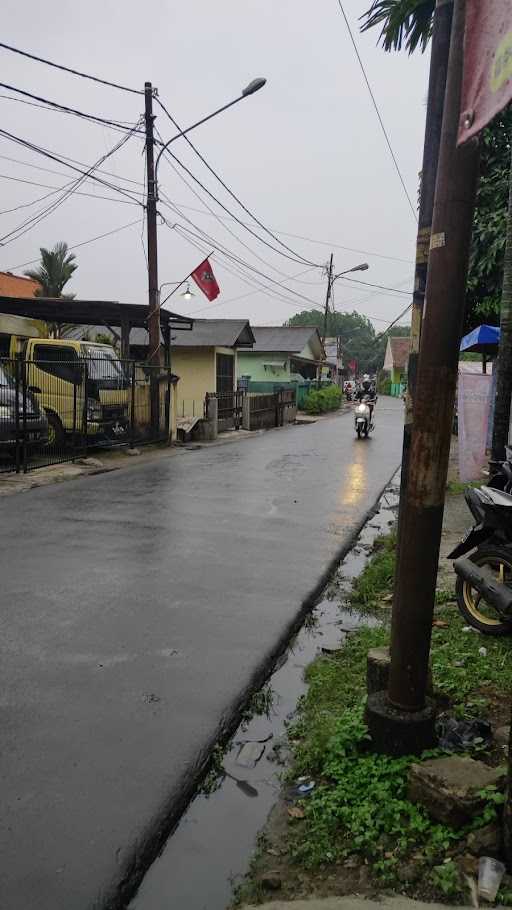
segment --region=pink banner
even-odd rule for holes
[[[486,446],[491,399],[492,381],[492,374],[478,374],[459,372],[458,381],[458,448],[460,481],[465,482],[483,480],[482,469],[487,466]]]

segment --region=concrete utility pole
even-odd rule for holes
[[[505,258],[501,303],[500,326],[501,331],[497,364],[496,399],[495,403],[491,461],[490,465],[491,469],[505,459],[505,447],[508,443],[511,407],[512,385],[512,165],[511,163]]]
[[[455,0],[439,160],[426,289],[426,300],[416,381],[407,488],[400,515],[401,540],[396,573],[392,619],[391,660],[388,692],[377,692],[369,697],[367,715],[369,728],[376,749],[393,754],[419,753],[434,743],[435,705],[426,696],[429,656],[438,560],[443,514],[458,362],[458,352],[464,312],[466,283],[478,171],[478,144],[472,141],[460,148],[456,146],[461,94],[465,8],[465,0]]]
[[[430,242],[443,114],[453,13],[453,0],[437,0],[434,16],[433,25],[426,120],[422,168],[414,285],[411,321],[411,345],[409,357],[404,430],[400,497],[405,500],[407,488],[413,416],[413,403],[416,384],[417,365],[424,305]],[[396,548],[400,547],[400,521]]]
[[[149,295],[148,320],[149,346],[149,362],[155,367],[160,365],[160,314],[158,282],[157,227],[157,191],[154,164],[154,141],[153,88],[151,82],[145,82],[145,116],[147,179],[148,186],[147,195],[147,244]],[[159,428],[159,394],[158,377],[153,374],[157,371],[152,369],[150,381],[151,391],[151,425],[154,430]]]

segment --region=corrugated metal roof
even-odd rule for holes
[[[321,340],[317,328],[312,326],[295,326],[263,327],[253,327],[253,333],[255,337],[255,343],[253,347],[253,352],[282,352],[299,354],[309,342],[317,348],[319,356],[321,349]]]

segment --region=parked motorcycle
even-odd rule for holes
[[[356,433],[358,438],[364,437],[368,437],[370,432],[374,429],[373,416],[369,403],[370,399],[369,396],[365,396],[361,402],[354,408],[354,420]]]
[[[447,557],[455,560],[454,568],[457,575],[456,592],[458,608],[468,624],[484,634],[501,635],[512,633],[512,453],[507,449],[507,459],[492,476],[487,487],[466,489],[465,496],[469,508],[475,519],[475,523]],[[469,558],[463,555],[475,550]]]

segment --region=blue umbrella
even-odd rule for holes
[[[460,352],[475,352],[485,354],[496,354],[497,352],[500,339],[500,328],[496,326],[484,325],[479,326],[462,338],[460,345]]]

